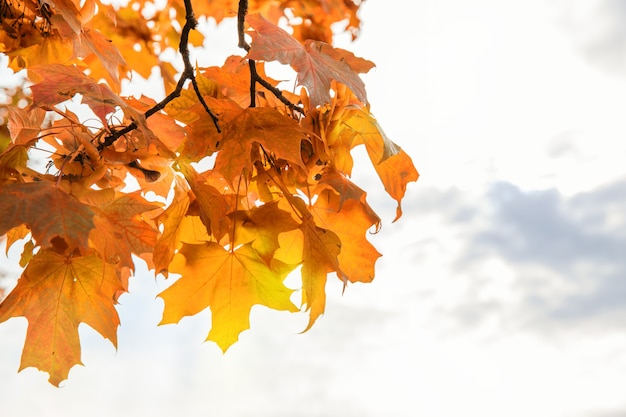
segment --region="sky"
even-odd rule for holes
[[[362,149],[357,149],[354,181],[367,190],[370,203],[383,219],[383,229],[370,239],[384,256],[377,262],[377,278],[369,285],[350,285],[343,295],[340,281],[329,281],[326,314],[305,334],[306,316],[253,308],[251,327],[224,356],[216,345],[205,341],[211,320],[208,310],[175,325],[159,326],[163,305],[155,296],[170,284],[140,268],[121,301],[118,351],[93,330],[81,326],[84,367],[74,367],[60,389],[49,385],[45,374],[31,368],[17,373],[26,327],[25,318],[12,319],[0,325],[0,416],[149,416],[292,417],[468,417],[626,417],[626,176],[624,160],[626,156],[626,4],[619,0],[483,0],[395,1],[367,0],[362,6],[363,29],[358,41],[351,44],[341,37],[338,44],[378,64],[364,76],[372,111],[389,136],[411,156],[422,177],[408,188],[402,219],[394,224],[395,202],[384,193]],[[211,43],[237,41],[233,22],[213,35]],[[2,260],[5,279],[20,272]]]

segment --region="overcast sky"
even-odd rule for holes
[[[343,46],[378,64],[365,78],[372,110],[389,136],[411,155],[422,177],[409,187],[402,220],[392,225],[396,205],[381,189],[361,150],[355,152],[363,163],[353,179],[369,192],[372,205],[384,219],[383,230],[371,239],[382,254],[373,284],[349,286],[342,297],[340,282],[330,282],[326,313],[306,334],[298,334],[306,325],[307,317],[253,308],[252,326],[224,356],[216,345],[203,342],[209,330],[210,312],[157,328],[163,303],[154,297],[169,284],[140,270],[120,304],[119,351],[88,327],[81,328],[84,367],[75,367],[59,390],[49,385],[47,375],[30,368],[17,374],[26,327],[26,319],[13,319],[0,325],[0,416],[149,416],[300,417],[468,417],[626,417],[626,151],[626,4],[620,0],[538,0],[512,1],[483,0],[393,1],[369,0],[362,5],[363,30],[359,42]],[[236,43],[235,27],[213,37]]]

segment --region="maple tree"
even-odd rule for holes
[[[334,274],[344,282],[371,282],[379,253],[366,239],[368,230],[380,228],[380,219],[366,201],[366,192],[349,180],[353,169],[352,148],[363,145],[388,194],[397,201],[396,220],[402,215],[401,204],[408,183],[419,178],[409,156],[386,136],[370,111],[361,74],[369,71],[375,64],[333,45],[333,30],[339,24],[356,39],[359,32],[359,0],[216,0],[212,1],[172,0],[162,5],[142,0],[132,0],[127,4],[109,4],[96,0],[0,0],[0,49],[16,81],[15,87],[3,89],[6,97],[0,115],[0,234],[6,241],[6,250],[22,241],[22,276],[0,305],[0,322],[19,315],[27,318],[28,326],[20,369],[32,366],[49,373],[51,383],[57,386],[80,361],[79,323],[87,324],[115,344],[119,320],[114,304],[125,291],[139,259],[157,274],[181,276],[159,295],[164,301],[163,325],[211,308],[212,322],[208,338],[225,352],[249,326],[250,307],[259,304],[273,309],[309,313],[308,329],[324,311],[327,275]],[[208,53],[197,18],[234,19],[242,55],[226,57],[222,66],[198,67],[192,60],[194,54]],[[124,95],[125,87],[137,77],[148,78],[155,70],[167,94],[164,98]],[[287,89],[266,74],[264,63],[274,61],[293,69],[298,88]],[[303,293],[297,302],[283,280],[299,266]],[[176,49],[175,62],[165,59],[167,52]]]

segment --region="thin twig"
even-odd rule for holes
[[[289,101],[282,93],[279,89],[273,86],[268,82],[261,77],[256,72],[256,68],[254,72],[255,74],[255,81],[262,85],[264,87],[269,90],[284,104],[289,107],[292,111],[296,111],[300,113],[300,114],[304,114],[304,110],[300,107]]]

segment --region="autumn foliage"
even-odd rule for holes
[[[19,316],[27,317],[28,327],[20,369],[33,366],[50,374],[50,383],[58,385],[81,359],[78,324],[85,323],[116,345],[116,331],[120,322],[115,306],[117,298],[126,291],[138,261],[175,282],[160,294],[165,306],[161,323],[173,323],[210,307],[212,320],[208,337],[226,351],[248,327],[252,305],[309,314],[309,328],[324,311],[326,279],[331,273],[344,282],[371,282],[379,253],[366,239],[368,232],[378,230],[381,220],[366,202],[366,193],[350,180],[354,162],[350,150],[362,144],[387,192],[397,203],[397,220],[407,184],[419,177],[408,155],[386,137],[370,110],[361,74],[369,71],[375,64],[332,45],[334,29],[342,27],[355,38],[359,34],[358,0],[213,0],[170,0],[165,4],[131,0],[130,4],[105,4],[97,0],[0,0],[0,51],[17,81],[5,90],[0,135],[0,236],[4,236],[7,252],[14,244],[24,248],[19,263],[25,270],[0,306],[0,322]],[[212,53],[198,26],[199,17],[235,21],[241,55],[226,57],[222,66],[204,68],[196,66],[194,55]],[[127,96],[125,86],[156,73],[167,96]],[[294,70],[297,89],[267,76],[264,62],[276,61]],[[296,301],[283,280],[299,266],[302,298]]]

